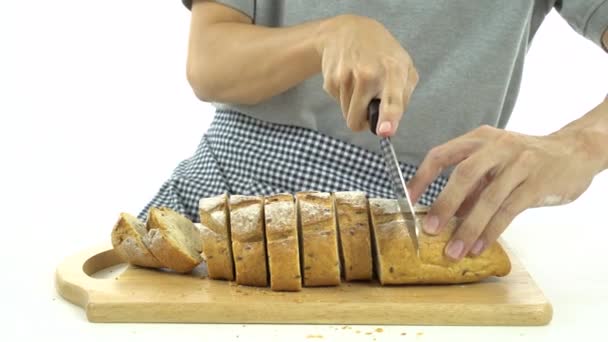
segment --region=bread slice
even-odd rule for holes
[[[144,267],[153,268],[159,268],[163,266],[159,260],[148,250],[147,231],[144,223],[134,216],[127,213],[120,213],[119,218],[112,230],[111,239],[114,249],[121,259],[131,264]]]
[[[368,201],[364,192],[337,192],[334,194],[337,217],[340,246],[340,253],[344,276],[346,281],[357,280],[372,280],[373,272],[372,252],[371,251]]]
[[[458,219],[452,219],[442,233],[436,236],[427,235],[424,231],[419,233],[420,258],[415,255],[411,238],[408,233],[406,224],[414,224],[411,214],[406,222],[401,214],[396,200],[390,199],[369,199],[370,206],[376,265],[376,272],[381,284],[449,284],[475,282],[491,276],[506,276],[510,271],[511,265],[508,256],[498,242],[494,243],[479,256],[475,257],[467,257],[457,262],[450,261],[444,254],[445,245],[460,222]],[[422,221],[427,211],[417,212],[417,218]]]
[[[333,197],[330,193],[314,192],[298,192],[296,196],[299,224],[301,260],[304,276],[304,286],[331,286],[340,284],[340,263],[338,254],[336,222]]]
[[[300,291],[302,287],[302,279],[301,275],[297,226],[296,208],[293,195],[289,194],[278,194],[265,198],[264,210],[265,218],[265,227],[267,246],[267,250],[271,289],[275,291]]]
[[[186,273],[191,271],[202,262],[202,258],[200,254],[202,249],[200,232],[189,219],[169,208],[163,207],[150,209],[146,225],[150,242],[149,248],[153,255],[166,267],[180,273]]]
[[[209,278],[213,279],[234,280],[234,269],[230,233],[230,226],[229,222],[230,216],[228,210],[228,198],[227,193],[213,197],[200,199],[199,204],[199,213],[201,224],[201,229],[203,253],[203,258],[206,260]]]
[[[236,275],[236,280],[237,284],[263,287],[268,285],[268,281],[266,259],[263,208],[264,210],[264,198],[256,196],[248,196],[234,195],[229,198],[230,208],[230,222],[231,228],[232,246]]]

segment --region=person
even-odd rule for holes
[[[423,224],[428,234],[437,234],[454,214],[464,220],[445,247],[445,255],[454,260],[478,255],[499,236],[517,215],[528,208],[564,204],[574,200],[587,189],[595,175],[608,167],[608,100],[551,135],[531,136],[505,130],[517,97],[526,52],[547,13],[555,7],[574,29],[606,50],[608,46],[608,1],[573,0],[445,1],[388,0],[380,1],[246,0],[182,1],[192,11],[187,64],[187,79],[197,97],[216,106],[215,116],[192,158],[182,161],[139,216],[143,218],[151,205],[167,205],[197,220],[197,200],[221,193],[262,195],[280,192],[361,190],[371,197],[394,197],[379,150],[379,139],[368,131],[367,106],[375,98],[381,101],[377,131],[380,136],[392,137],[413,202],[431,206]]]

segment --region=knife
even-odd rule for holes
[[[412,241],[417,256],[419,256],[418,234],[420,231],[419,225],[411,199],[393,146],[390,137],[380,138],[380,146],[386,165],[386,171],[390,179],[393,186],[393,190],[396,196],[400,211],[403,217],[410,237]],[[380,99],[373,99],[368,106],[368,118],[371,132],[375,135],[377,135],[376,129],[379,118]],[[408,224],[405,213],[410,211],[415,225]]]

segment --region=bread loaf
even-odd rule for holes
[[[218,196],[208,198],[204,198],[199,201],[199,213],[201,224],[201,229],[203,252],[203,258],[206,260],[209,278],[213,279],[234,280],[234,268],[230,235],[229,215],[228,206],[228,197],[226,193]]]
[[[454,262],[445,257],[444,250],[447,242],[459,223],[459,219],[452,219],[442,233],[436,236],[427,235],[423,231],[419,233],[420,258],[415,254],[412,241],[408,233],[406,224],[415,224],[411,218],[406,221],[401,214],[396,200],[390,199],[370,199],[369,203],[372,222],[376,271],[381,284],[449,284],[473,282],[492,276],[503,276],[509,273],[511,265],[508,257],[498,242],[489,246],[479,257],[466,257],[458,262]],[[421,224],[426,213],[424,210],[416,213]]]
[[[263,210],[264,208],[264,202],[262,197],[233,195],[229,198],[230,208],[230,215],[232,246],[236,276],[236,281],[238,284],[255,286],[267,286],[268,282],[267,275]]]
[[[304,286],[328,286],[340,284],[340,265],[338,253],[336,221],[332,195],[328,193],[314,192],[299,192],[296,196],[301,244],[301,263],[303,270]]]
[[[265,227],[267,246],[267,250],[271,289],[277,291],[299,291],[302,287],[302,281],[300,265],[297,225],[296,208],[293,195],[289,194],[279,194],[265,198],[264,210],[265,218]]]
[[[163,266],[149,250],[148,245],[149,243],[147,235],[147,231],[144,223],[131,214],[125,213],[121,213],[118,220],[112,229],[111,238],[112,244],[116,252],[122,260],[131,264],[151,268],[159,268]]]
[[[177,272],[184,273],[189,272],[202,262],[202,258],[200,254],[202,249],[200,232],[189,219],[169,208],[162,207],[160,208],[151,208],[148,215],[148,220],[146,224],[150,242],[149,248],[153,255],[165,266]]]
[[[222,195],[199,200],[201,223],[199,229],[186,217],[168,208],[151,208],[145,224],[132,215],[122,212],[112,231],[112,244],[117,254],[124,260],[132,264],[152,268],[167,268],[183,273],[191,272],[202,260],[202,249],[210,279],[236,279],[240,285],[267,286],[269,273],[271,289],[282,291],[298,291],[304,286],[339,286],[342,272],[346,280],[371,279],[373,267],[381,284],[450,284],[474,282],[493,276],[506,276],[512,268],[508,256],[498,242],[492,243],[480,256],[470,257],[454,262],[444,255],[445,246],[460,223],[459,219],[453,218],[438,236],[427,235],[423,229],[419,234],[419,257],[415,253],[406,225],[414,224],[411,214],[401,215],[396,199],[366,199],[363,192],[338,192],[333,194],[318,192],[300,192],[294,197],[287,193],[267,197]],[[417,217],[421,226],[428,208],[417,208]]]
[[[339,236],[342,266],[344,272],[345,280],[368,280],[372,279],[373,272],[372,251],[371,253],[368,201],[364,192],[335,192],[335,199]]]

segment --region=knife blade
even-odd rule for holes
[[[419,251],[418,234],[420,230],[414,207],[411,200],[396,154],[394,147],[391,141],[390,137],[380,137],[380,146],[386,166],[386,171],[390,179],[396,196],[400,211],[404,219],[408,233],[412,241],[416,255],[419,256]],[[370,129],[373,134],[377,135],[376,129],[379,117],[380,99],[373,99],[368,106],[368,118],[370,125]],[[411,213],[414,224],[408,224],[405,214],[407,212]]]

